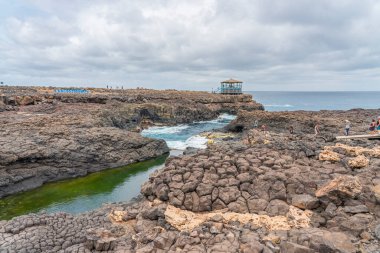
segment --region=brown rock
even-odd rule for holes
[[[178,207],[182,205],[185,197],[185,194],[180,190],[174,190],[168,194],[169,199],[169,203],[170,203],[175,206]]]
[[[101,228],[97,229],[92,229],[87,231],[86,239],[85,244],[86,248],[90,250],[103,251],[107,251],[112,250],[115,248],[116,244],[116,238],[113,237],[111,232],[105,229]]]
[[[238,179],[241,183],[250,182],[252,180],[250,175],[247,171],[246,173],[239,174],[237,177],[237,181]]]
[[[315,251],[307,247],[295,243],[284,241],[286,242],[282,242],[280,245],[281,252],[292,253],[314,253]]]
[[[302,209],[313,209],[318,207],[319,205],[319,201],[318,199],[307,194],[301,194],[299,195],[293,195],[292,198],[292,205]]]
[[[332,217],[336,215],[337,206],[333,203],[329,203],[326,208],[325,211],[326,214],[330,217]]]
[[[264,211],[267,207],[269,202],[267,200],[263,199],[257,199],[251,198],[247,200],[247,202],[250,213],[257,213],[261,211]]]
[[[288,213],[289,209],[289,205],[285,202],[281,200],[276,199],[271,201],[270,201],[266,209],[266,211],[270,216],[285,215]]]
[[[199,210],[200,212],[205,211],[211,211],[212,209],[212,204],[211,195],[207,195],[205,196],[201,196],[199,199]]]
[[[156,195],[160,200],[165,201],[169,199],[168,195],[169,193],[169,188],[168,186],[164,184],[160,184],[157,188],[156,193]]]
[[[237,200],[240,195],[240,192],[238,188],[239,187],[233,186],[229,187],[220,187],[219,190],[219,197],[224,203],[228,205],[230,203]]]
[[[285,184],[281,181],[277,181],[272,184],[269,190],[269,192],[270,200],[275,199],[287,200],[286,199],[286,189]]]
[[[372,188],[372,190],[376,199],[379,204],[380,202],[380,184],[377,185]]]
[[[319,160],[324,161],[330,161],[339,162],[341,159],[338,153],[328,150],[323,150],[319,155]]]
[[[369,165],[369,159],[367,158],[363,155],[360,155],[356,157],[352,159],[351,158],[348,162],[348,165],[352,168],[361,168],[365,167]]]
[[[343,208],[344,212],[349,213],[354,213],[352,214],[361,213],[368,213],[369,211],[368,207],[365,205],[358,205],[354,206],[346,206]]]
[[[201,196],[209,195],[213,192],[212,191],[214,188],[212,184],[201,183],[197,186],[196,190],[198,195]]]
[[[238,252],[247,253],[259,253],[263,252],[264,247],[259,241],[255,240],[251,240],[251,241],[240,245],[240,251]]]
[[[368,229],[369,222],[370,223],[373,219],[372,215],[366,214],[357,214],[355,215],[350,217],[339,224],[339,226],[343,231],[347,231],[352,234],[356,236],[359,236],[361,232],[362,232]]]
[[[192,205],[192,209],[194,212],[198,212],[200,208],[199,207],[199,203],[200,201],[198,196],[196,192],[192,192],[191,195],[193,204]]]
[[[304,231],[304,236],[309,237],[310,239],[310,248],[316,250],[317,252],[352,253],[357,252],[355,247],[352,243],[350,237],[343,233],[339,232],[332,232],[321,230],[312,229]],[[310,234],[306,234],[310,232]]]
[[[32,97],[28,96],[24,96],[20,97],[17,97],[16,100],[17,103],[22,106],[30,105],[34,104],[34,99]]]
[[[169,249],[170,247],[173,243],[176,238],[176,234],[174,232],[170,231],[168,232],[164,232],[162,233],[154,239],[153,243],[155,248],[158,249]]]
[[[185,196],[183,206],[184,206],[186,210],[192,210],[193,208],[193,201],[192,194],[190,193],[186,193]]]
[[[229,203],[228,205],[228,209],[233,212],[242,213],[247,213],[249,212],[246,201],[243,197],[239,197],[237,200],[237,201]]]
[[[225,203],[221,200],[220,199],[216,199],[212,204],[212,210],[219,210],[223,209],[227,207]]]
[[[361,192],[362,191],[362,187],[357,177],[347,175],[343,175],[336,178],[330,181],[319,189],[317,190],[315,194],[318,198],[326,196],[332,199],[336,199],[341,197],[345,198],[349,197],[350,198],[354,198],[358,196]]]

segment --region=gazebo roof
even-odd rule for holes
[[[244,82],[234,79],[233,80],[232,78],[221,82],[222,83],[242,83]]]

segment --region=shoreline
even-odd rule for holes
[[[143,196],[133,201],[107,204],[95,210],[75,215],[61,213],[24,215],[0,224],[5,228],[0,233],[0,239],[9,236],[5,247],[25,247],[30,241],[23,237],[32,233],[41,239],[44,234],[38,233],[38,229],[48,229],[48,236],[42,242],[48,242],[50,238],[62,238],[61,242],[36,247],[51,252],[61,250],[67,252],[89,250],[133,251],[148,250],[178,251],[196,250],[202,252],[212,248],[228,248],[227,252],[259,250],[263,252],[323,252],[327,250],[334,252],[357,252],[361,247],[371,253],[379,250],[380,228],[378,204],[380,199],[380,192],[375,193],[369,185],[380,181],[374,173],[380,161],[379,141],[344,141],[345,145],[337,145],[338,141],[327,141],[316,139],[308,132],[291,135],[285,132],[270,131],[268,137],[255,129],[246,129],[239,140],[220,142],[196,153],[168,159],[164,168],[153,173],[142,187]],[[359,149],[368,158],[369,164],[355,164],[348,162],[360,156]],[[340,189],[333,181],[340,178],[349,184]],[[236,122],[245,122],[246,117],[239,115]],[[253,134],[255,141],[248,143],[248,136]],[[70,234],[83,234],[75,240]],[[67,229],[63,232],[59,232],[62,226]],[[298,118],[301,123],[308,119]],[[264,223],[255,223],[256,218]],[[185,176],[190,172],[190,177]]]
[[[367,121],[375,115],[380,115],[380,110],[355,110],[346,111],[292,112],[270,112],[258,110],[239,110],[236,118],[224,130],[236,133],[236,137],[209,144],[207,149],[184,155],[167,159],[163,168],[151,174],[148,181],[141,186],[142,197],[133,202],[108,204],[90,212],[74,215],[62,213],[48,214],[33,214],[17,217],[9,221],[0,221],[0,249],[55,252],[84,252],[88,251],[135,252],[207,252],[211,251],[234,252],[263,252],[267,253],[284,252],[339,252],[343,253],[376,252],[380,250],[380,140],[336,140],[335,136],[343,131],[344,120],[350,119],[353,134],[367,131]],[[320,125],[321,133],[315,137],[313,129],[317,121]],[[262,132],[259,126],[264,123],[268,129]],[[294,127],[294,133],[289,132],[289,126]]]
[[[122,166],[156,157],[170,151],[163,140],[155,140],[143,137],[138,132],[150,125],[167,125],[214,119],[221,113],[226,111],[235,112],[238,107],[242,106],[251,110],[262,109],[261,105],[255,103],[250,95],[224,96],[202,92],[160,91],[140,89],[136,90],[119,90],[91,89],[91,94],[74,94],[54,93],[54,88],[42,87],[10,87],[0,86],[0,123],[3,127],[0,133],[0,141],[3,149],[0,155],[0,198],[22,191],[35,188],[47,182],[82,176],[95,171]]]

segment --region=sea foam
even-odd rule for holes
[[[188,147],[203,149],[207,148],[207,138],[200,136],[199,134],[206,131],[211,131],[215,129],[221,128],[226,125],[231,121],[236,118],[236,116],[227,114],[221,114],[219,117],[213,120],[196,122],[189,124],[185,124],[174,126],[155,127],[151,127],[142,131],[142,135],[146,137],[154,138],[159,139],[164,139],[171,150],[184,150]]]
[[[156,127],[151,127],[142,131],[142,134],[145,136],[154,135],[167,134],[171,134],[178,133],[190,127],[188,126],[190,125],[180,125],[176,126],[172,126]]]

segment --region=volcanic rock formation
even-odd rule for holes
[[[143,128],[153,124],[175,124],[215,118],[222,112],[236,113],[240,107],[250,110],[262,109],[261,105],[254,102],[251,95],[227,96],[202,92],[159,91],[142,89],[126,90],[89,89],[90,94],[73,94],[55,93],[52,88],[34,87],[1,87],[0,88],[0,146],[0,198],[7,195],[37,187],[46,182],[86,175],[91,172],[123,165],[152,158],[170,152],[164,141],[145,138],[141,137],[137,132]]]

